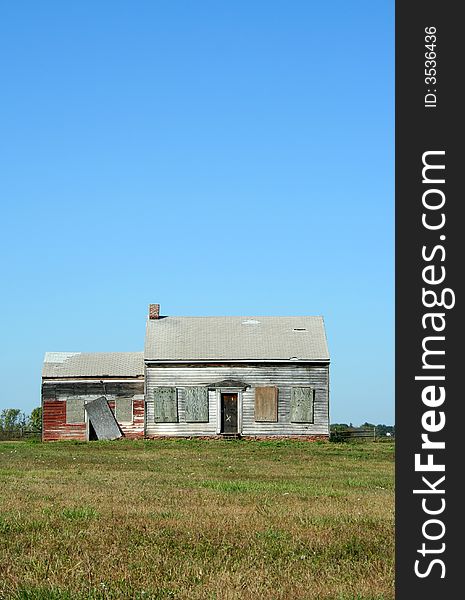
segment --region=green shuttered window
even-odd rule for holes
[[[116,420],[120,423],[132,423],[133,419],[133,405],[132,398],[117,398],[115,401],[115,416]]]
[[[185,414],[186,422],[209,422],[208,391],[206,387],[189,387],[184,390],[185,398]]]
[[[157,423],[174,423],[178,422],[178,416],[177,395],[175,387],[158,387],[154,389],[154,421]]]
[[[84,403],[84,399],[80,398],[67,398],[66,403],[66,424],[80,424],[85,422]]]
[[[278,387],[268,386],[266,387],[255,387],[255,422],[278,422]]]
[[[291,387],[291,397],[290,420],[291,422],[300,423],[313,423],[314,390],[310,387]]]

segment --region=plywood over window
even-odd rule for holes
[[[89,438],[93,439],[95,434],[96,438],[100,440],[111,440],[121,438],[122,434],[113,413],[110,408],[106,397],[100,395],[100,397],[86,403],[86,410],[89,422]]]
[[[116,398],[115,403],[115,416],[116,420],[120,423],[132,423],[133,419],[133,405],[132,398]]]
[[[208,391],[206,387],[187,387],[184,392],[185,394],[185,414],[186,422],[208,422],[209,420]]]
[[[291,394],[290,421],[297,423],[313,423],[314,390],[310,387],[291,387]]]
[[[177,395],[175,387],[158,387],[154,389],[154,421],[157,423],[173,423],[178,422],[178,416]]]
[[[255,387],[255,421],[260,422],[277,422],[278,418],[278,388],[273,386],[269,386],[265,387]]]
[[[67,398],[66,403],[66,424],[80,424],[85,422],[84,403],[84,398]]]

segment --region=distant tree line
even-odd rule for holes
[[[359,429],[376,429],[376,437],[395,436],[395,425],[375,424],[366,422],[358,426],[355,426],[351,423],[333,423],[330,428],[332,432],[336,433],[342,431],[355,431]]]
[[[25,430],[36,432],[40,432],[42,427],[42,407],[37,407],[28,415],[19,409],[11,408],[0,410],[0,433],[7,434],[14,434],[23,432]]]

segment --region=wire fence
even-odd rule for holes
[[[19,428],[14,430],[0,430],[0,441],[12,441],[21,440],[34,439],[41,440],[41,431],[28,428]]]

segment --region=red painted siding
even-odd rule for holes
[[[43,436],[43,441],[62,440],[70,439],[86,441],[86,424],[66,424],[66,404],[64,401],[44,400],[43,405]]]
[[[86,424],[66,424],[66,401],[46,400],[44,397],[43,406],[43,441],[70,440],[86,441]],[[124,437],[129,439],[144,438],[144,400],[133,400],[133,420],[132,424],[119,424]],[[109,407],[114,410],[114,401],[109,401]]]

